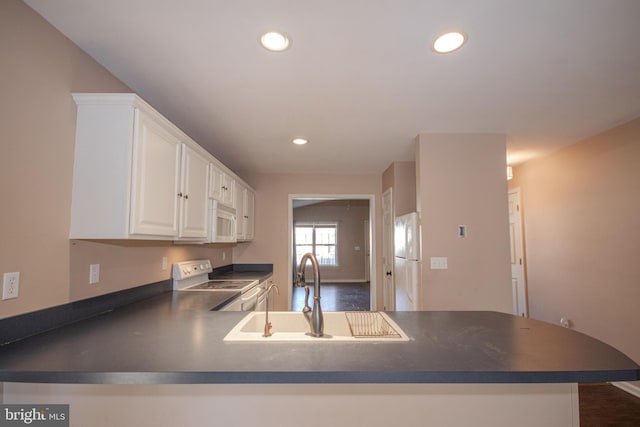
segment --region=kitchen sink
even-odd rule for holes
[[[324,334],[321,338],[309,335],[310,327],[302,312],[280,311],[277,312],[269,312],[269,320],[272,325],[271,336],[267,337],[263,336],[265,325],[265,312],[251,312],[235,325],[223,340],[226,341],[280,342],[285,341],[325,342],[342,341],[408,341],[409,337],[405,334],[399,326],[384,313],[378,312],[324,312]]]

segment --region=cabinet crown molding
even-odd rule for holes
[[[140,97],[134,93],[72,93],[72,97],[77,105],[124,105],[153,110],[151,106]]]

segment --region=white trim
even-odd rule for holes
[[[634,384],[630,382],[611,382],[611,384],[639,398],[640,398],[640,383],[636,384]]]
[[[287,284],[287,302],[289,309],[292,307],[292,288],[289,283],[293,265],[292,261],[293,255],[293,199],[311,199],[316,200],[320,199],[333,200],[369,200],[369,211],[370,245],[370,300],[370,306],[373,311],[377,306],[376,277],[376,235],[375,230],[376,224],[375,215],[375,194],[288,194],[288,237]]]

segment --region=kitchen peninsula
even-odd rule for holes
[[[583,334],[538,321],[495,312],[393,312],[387,313],[412,339],[402,343],[369,342],[255,343],[223,342],[224,335],[247,313],[213,311],[210,292],[168,292],[99,316],[0,347],[0,381],[4,382],[4,403],[32,401],[71,404],[72,415],[96,425],[128,425],[161,425],[139,423],[134,407],[110,414],[102,424],[91,418],[107,398],[115,405],[131,400],[160,417],[166,417],[167,408],[181,412],[180,425],[197,425],[197,420],[210,415],[211,410],[226,419],[249,403],[256,406],[256,414],[244,415],[225,425],[297,425],[296,416],[282,418],[282,411],[302,416],[315,401],[323,408],[318,419],[331,420],[352,418],[381,426],[394,406],[401,408],[413,401],[413,412],[394,415],[410,426],[421,420],[449,420],[454,424],[484,417],[495,425],[504,425],[509,417],[545,416],[554,425],[577,425],[577,382],[632,381],[640,379],[640,367],[618,350]]]

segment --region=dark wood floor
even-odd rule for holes
[[[640,426],[640,398],[626,392],[610,384],[580,384],[579,389],[580,427],[621,426],[637,427]]]
[[[620,426],[625,427],[640,427],[640,398],[630,394],[610,384],[600,383],[596,384],[579,384],[580,427]],[[327,311],[361,311],[370,309],[370,300],[369,283],[323,283],[321,289],[322,310]],[[304,288],[294,288],[293,297],[293,311],[300,311],[304,304]],[[311,307],[313,292],[311,288],[310,303]]]
[[[321,291],[321,306],[323,311],[366,311],[370,310],[370,285],[368,282],[354,283],[328,283],[322,282]],[[304,303],[304,288],[294,287],[292,297],[292,307],[293,311],[297,311],[302,310]],[[309,283],[310,292],[309,305],[313,307],[313,285]]]

